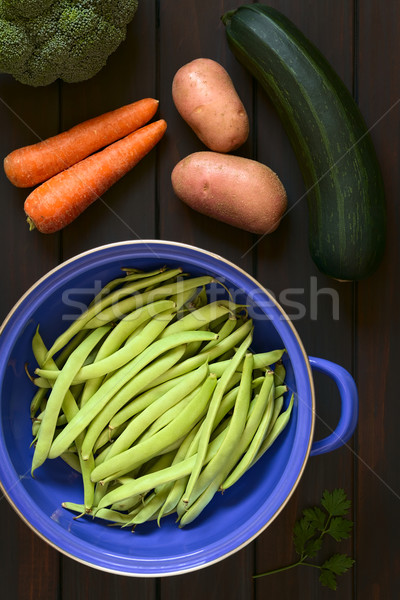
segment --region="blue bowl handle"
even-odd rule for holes
[[[323,373],[331,377],[337,385],[341,400],[341,415],[337,427],[330,435],[323,439],[313,442],[310,453],[311,456],[327,453],[341,446],[353,435],[358,419],[358,394],[355,382],[353,378],[347,370],[333,362],[321,358],[309,357],[309,361],[312,369]]]

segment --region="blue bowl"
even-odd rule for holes
[[[107,245],[82,254],[60,265],[41,279],[23,296],[4,321],[0,337],[0,480],[3,493],[26,524],[56,549],[74,559],[98,569],[119,574],[148,577],[174,575],[200,569],[224,558],[249,543],[266,528],[288,502],[300,479],[309,456],[331,450],[346,442],[354,431],[357,420],[357,393],[353,379],[344,369],[328,361],[307,357],[299,336],[283,310],[260,284],[235,265],[219,256],[200,249],[179,243],[151,240]],[[136,528],[135,533],[88,518],[73,520],[73,514],[61,507],[63,501],[82,502],[81,478],[60,459],[48,460],[31,478],[30,471],[33,450],[29,447],[32,439],[29,409],[34,387],[25,374],[25,363],[34,364],[30,342],[38,324],[47,346],[78,314],[83,302],[86,306],[102,284],[121,275],[121,267],[131,266],[142,269],[153,269],[162,265],[179,266],[192,275],[209,274],[221,281],[234,294],[235,301],[246,303],[255,324],[253,351],[263,351],[286,347],[285,362],[289,389],[295,393],[294,407],[289,425],[262,459],[222,496],[218,494],[200,516],[189,526],[179,530],[172,516],[164,518],[160,527],[150,522]],[[315,405],[311,366],[332,376],[339,388],[342,406],[341,418],[335,431],[324,440],[313,443]],[[218,285],[211,293],[221,293],[222,287]]]

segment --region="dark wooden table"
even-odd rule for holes
[[[293,205],[305,190],[293,151],[270,102],[235,59],[228,48],[220,15],[242,3],[236,0],[143,0],[125,41],[98,76],[89,81],[72,85],[58,83],[36,89],[21,85],[8,76],[0,76],[0,99],[1,155],[65,129],[82,120],[146,96],[160,98],[160,116],[168,121],[168,133],[154,152],[62,233],[48,236],[28,231],[22,208],[26,192],[13,187],[1,173],[2,232],[0,239],[3,272],[0,305],[2,319],[31,284],[60,262],[92,247],[119,240],[160,238],[193,244],[223,255],[251,273],[274,294],[292,318],[308,353],[340,363],[355,376],[359,389],[360,409],[358,429],[350,443],[331,453],[309,459],[303,477],[284,511],[255,541],[226,560],[191,574],[160,579],[143,579],[106,574],[73,561],[47,545],[23,523],[4,499],[0,504],[0,596],[6,600],[99,600],[109,598],[148,600],[190,599],[332,599],[333,592],[320,586],[316,570],[303,567],[255,581],[252,574],[292,562],[295,557],[292,544],[293,524],[303,508],[318,502],[324,489],[343,488],[353,502],[354,536],[337,548],[355,557],[355,567],[339,579],[338,599],[388,600],[400,597],[400,510],[399,430],[400,408],[396,379],[399,368],[399,244],[398,240],[400,169],[399,105],[400,93],[400,3],[393,0],[273,0],[269,3],[291,18],[330,60],[356,98],[370,128],[386,182],[388,211],[388,246],[383,264],[371,278],[359,284],[340,284],[320,275],[310,258],[307,246],[307,208],[304,200],[296,205],[276,232],[254,245],[253,236],[194,213],[174,196],[170,181],[171,169],[180,158],[203,147],[175,110],[171,96],[172,76],[181,65],[197,57],[210,57],[222,63],[231,75],[251,118],[251,136],[239,153],[268,164],[281,176]],[[337,422],[339,401],[336,389],[327,378],[316,376],[317,403],[316,438],[326,435]]]

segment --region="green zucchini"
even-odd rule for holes
[[[383,179],[371,138],[359,108],[341,79],[315,46],[285,17],[275,9],[259,4],[248,4],[227,13],[221,18],[225,25],[229,45],[236,57],[261,84],[277,110],[293,147],[306,185],[309,220],[309,242],[311,255],[318,268],[327,275],[340,280],[359,280],[370,276],[378,267],[384,252],[386,232],[385,199]]]

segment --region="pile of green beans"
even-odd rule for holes
[[[192,277],[177,269],[162,268],[151,272],[124,269],[124,275],[107,283],[82,314],[47,348],[37,328],[31,343],[37,366],[32,380],[38,388],[30,404],[33,440],[32,475],[48,459],[61,458],[82,476],[82,503],[63,502],[63,506],[75,512],[132,527],[150,520],[160,522],[163,517],[175,512],[180,528],[193,521],[218,492],[231,487],[268,449],[288,424],[293,406],[293,395],[285,408],[285,370],[282,360],[284,348],[256,354],[251,350],[253,323],[245,307],[230,300],[209,301],[207,287],[216,282],[211,276]]]

